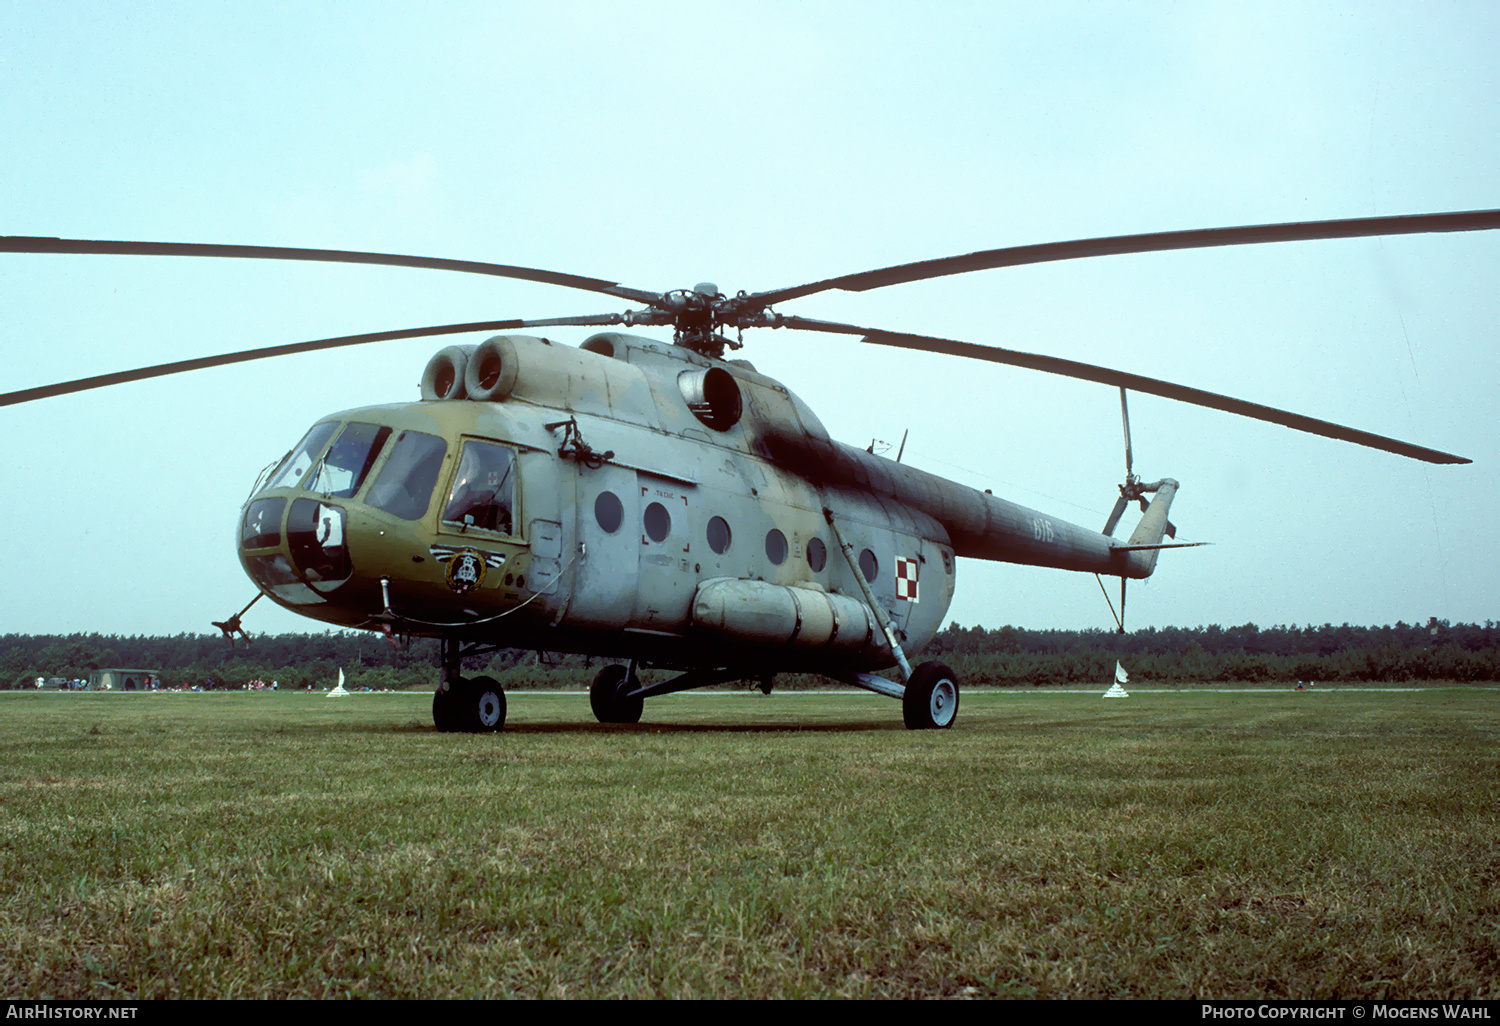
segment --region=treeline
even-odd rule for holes
[[[1500,681],[1500,624],[1453,624],[1433,618],[1424,625],[1397,624],[1383,627],[1321,626],[1146,628],[1123,636],[1110,632],[948,626],[912,663],[935,658],[951,666],[965,686],[1019,686],[1109,682],[1119,659],[1134,681],[1256,683],[1303,681],[1341,683],[1448,681]],[[374,633],[330,632],[259,636],[231,647],[220,635],[182,634],[170,637],[81,635],[0,635],[0,688],[32,688],[37,678],[87,679],[92,671],[110,667],[157,670],[163,688],[241,689],[254,680],[283,689],[329,688],[342,670],[349,689],[396,690],[432,686],[438,678],[438,643],[422,638],[396,646]],[[467,661],[464,673],[495,675],[507,689],[585,687],[606,659],[539,655],[521,650],[505,650],[487,659]],[[778,687],[806,686],[817,680],[784,674]]]
[[[409,639],[397,645],[374,633],[328,631],[315,634],[256,635],[249,643],[239,638],[232,647],[220,634],[181,634],[174,636],[0,635],[0,689],[34,689],[37,677],[86,681],[94,670],[109,668],[155,670],[161,687],[171,689],[242,690],[254,681],[279,690],[327,689],[333,686],[342,670],[346,689],[401,690],[435,686],[440,674],[439,643],[432,639]],[[586,687],[600,667],[613,660],[508,649],[464,661],[465,676],[488,674],[501,680],[506,689]]]
[[[171,637],[83,635],[52,636],[0,635],[0,688],[34,688],[36,678],[87,679],[92,671],[107,667],[158,670],[161,686],[169,688],[242,689],[251,681],[275,682],[280,689],[330,688],[342,668],[348,688],[403,689],[436,681],[437,642],[419,639],[398,647],[371,633],[332,632],[257,636],[248,644],[241,639],[232,647],[221,635],[181,634]]]
[[[929,646],[926,657],[942,659],[970,686],[1003,686],[1109,682],[1118,659],[1134,681],[1252,683],[1303,681],[1339,683],[1446,681],[1500,681],[1500,624],[1454,624],[1434,618],[1426,624],[1371,627],[1343,625],[1258,627],[1252,623],[1237,627],[1149,628],[1123,635],[1104,631],[1039,631],[1009,626],[991,629],[950,625]]]

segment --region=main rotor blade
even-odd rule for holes
[[[473,261],[353,251],[238,245],[68,239],[46,237],[0,236],[0,252],[102,255],[130,255],[208,257],[368,264],[445,270],[527,280],[605,294],[635,302],[657,305],[661,302],[661,293],[641,291],[612,282],[553,271]]]
[[[566,318],[474,322],[394,330],[336,337],[185,360],[100,375],[0,394],[0,406],[19,404],[45,398],[179,373],[300,353],[399,339],[555,325],[606,325],[623,323],[624,314],[607,314]]]
[[[1149,377],[1065,359],[928,336],[894,332],[796,317],[785,317],[783,327],[863,336],[861,341],[891,347],[945,354],[1024,368],[1121,387],[1276,424],[1317,435],[1372,448],[1431,463],[1466,464],[1473,460],[1384,436],[1271,407]]]
[[[958,256],[915,262],[827,279],[800,286],[748,296],[760,307],[828,290],[864,291],[902,283],[988,269],[1099,256],[1281,242],[1412,234],[1490,230],[1500,228],[1500,210],[1488,210],[1288,223],[1150,233],[1000,248]]]

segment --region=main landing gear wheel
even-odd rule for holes
[[[454,697],[459,684],[455,682],[445,687],[440,685],[433,695],[432,713],[434,725],[439,732],[452,732],[459,729],[456,725],[456,704]]]
[[[434,722],[439,732],[468,732],[473,733],[494,732],[503,729],[507,710],[505,695],[498,682],[488,676],[471,679],[461,679],[434,693],[433,712]]]
[[[634,690],[639,683],[626,666],[615,664],[603,668],[596,677],[590,689],[590,704],[596,719],[602,723],[638,723],[643,711],[644,699],[627,697],[629,691]]]
[[[959,701],[959,693],[955,675],[947,666],[936,662],[928,662],[920,665],[913,673],[906,685],[903,700],[903,713],[905,725],[908,729],[948,729],[955,722]]]

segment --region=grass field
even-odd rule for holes
[[[695,694],[652,700],[639,727],[598,726],[583,695],[512,694],[508,731],[497,736],[436,734],[425,695],[139,694],[0,693],[0,962],[6,998],[455,997],[1500,997],[1500,691],[1459,688],[1403,691],[1140,692],[1121,702],[1056,691],[965,693],[956,730],[905,732],[898,703],[863,694]]]

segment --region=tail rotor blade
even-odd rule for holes
[[[1125,450],[1126,480],[1130,479],[1132,472],[1132,450],[1126,387],[1120,386],[1120,397]]]
[[[1108,535],[1112,535],[1120,519],[1128,504],[1128,499],[1123,493],[1116,502],[1103,530],[1103,534]]]

